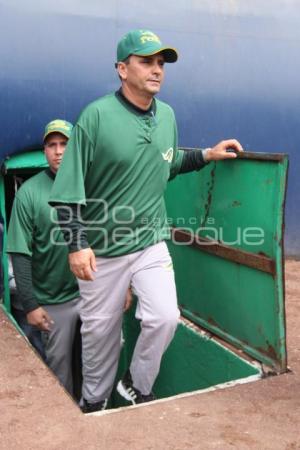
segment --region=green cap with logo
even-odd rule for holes
[[[133,30],[129,32],[119,41],[117,49],[117,61],[120,62],[125,60],[128,56],[132,55],[145,56],[149,56],[154,55],[158,53],[162,53],[166,62],[171,63],[175,62],[178,58],[178,54],[175,48],[163,45],[160,39],[157,35],[152,32],[148,30],[140,30]]]
[[[55,119],[46,125],[43,139],[45,141],[46,138],[49,134],[54,133],[60,133],[68,138],[70,138],[71,133],[73,126],[71,123],[64,120],[59,119]]]

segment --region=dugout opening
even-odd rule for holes
[[[179,304],[182,314],[174,339],[164,355],[160,372],[153,389],[156,397],[160,399],[225,385],[230,382],[237,383],[256,380],[270,373],[281,373],[287,370],[285,343],[285,332],[283,258],[283,218],[287,165],[287,160],[283,156],[263,157],[259,154],[255,160],[252,155],[233,162],[235,166],[229,171],[229,166],[221,162],[206,168],[201,172],[180,177],[171,183],[166,195],[168,214],[172,217],[173,237],[169,245],[174,264]],[[6,232],[15,191],[19,184],[46,167],[47,163],[41,150],[12,156],[3,163],[0,180],[1,214],[4,222],[3,243],[5,248]],[[125,314],[123,329],[124,341],[116,383],[128,368],[140,325],[134,316],[135,306]],[[249,219],[252,228],[261,226],[265,233],[264,241],[253,249],[249,242],[235,242],[234,230],[245,227]],[[4,309],[10,313],[10,301],[7,257],[3,251],[2,262],[4,281]],[[75,346],[77,353],[74,373],[78,380],[76,397],[80,398],[80,339]],[[114,390],[109,405],[110,409],[125,406],[124,402]],[[216,231],[222,229],[226,244],[214,239]],[[237,199],[235,185],[242,185]],[[195,198],[191,202],[190,192],[195,192]],[[224,191],[228,195],[224,202]],[[230,240],[233,244],[227,245]]]
[[[153,392],[158,400],[203,390],[225,387],[227,383],[231,384],[246,382],[250,382],[260,379],[266,373],[260,364],[233,348],[223,343],[210,333],[207,332],[181,316],[175,335],[163,358],[159,374],[153,388]],[[116,382],[120,379],[129,366],[134,348],[140,329],[140,322],[134,318],[135,305],[124,315],[123,328],[124,345],[121,354]],[[128,402],[124,401],[114,388],[110,403],[111,408],[128,406]]]

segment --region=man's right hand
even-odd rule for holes
[[[92,273],[97,271],[95,255],[91,248],[86,248],[69,254],[69,260],[70,268],[74,275],[78,278],[86,281],[90,281],[95,280]]]
[[[131,307],[133,299],[133,297],[132,292],[130,286],[127,291],[125,299],[124,312],[128,311]]]
[[[241,144],[235,139],[227,139],[229,140],[224,140],[220,142],[216,145],[208,150],[205,156],[206,161],[216,161],[226,159],[233,159],[237,157],[237,154],[243,152],[243,149]],[[233,152],[231,151],[229,150],[233,150]]]
[[[41,307],[39,307],[34,310],[28,313],[27,314],[27,320],[30,325],[36,326],[39,330],[46,331],[50,331],[51,327],[54,323],[53,321],[45,309]]]

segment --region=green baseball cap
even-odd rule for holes
[[[162,53],[166,62],[173,63],[178,59],[178,54],[176,49],[172,47],[164,46],[161,41],[159,37],[152,32],[148,30],[140,30],[133,30],[129,32],[119,41],[117,49],[117,61],[120,62],[125,60],[128,56],[132,55],[145,56],[149,56],[154,55],[158,53]]]
[[[60,133],[68,138],[70,138],[71,133],[73,126],[71,123],[64,120],[59,119],[55,119],[46,125],[44,134],[43,141],[45,141],[46,137],[50,134],[55,132]]]

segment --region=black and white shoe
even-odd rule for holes
[[[121,397],[122,397],[133,404],[138,404],[148,402],[155,400],[155,396],[151,391],[151,393],[147,395],[143,395],[138,389],[133,386],[133,383],[131,375],[129,370],[128,370],[122,380],[119,381],[117,386],[117,390]]]
[[[95,403],[90,403],[83,399],[83,405],[80,406],[81,411],[86,414],[99,411],[102,411],[106,409],[108,401],[108,399],[103,400]]]

